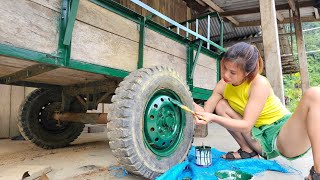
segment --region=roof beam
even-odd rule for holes
[[[211,0],[202,0],[202,1],[214,10],[220,13],[225,11],[217,5]],[[237,26],[239,25],[239,22],[232,17],[230,16],[226,16],[227,19],[231,21],[231,22]]]
[[[259,20],[255,21],[251,21],[243,22],[239,22],[239,23],[238,27],[253,26],[259,26],[261,25],[261,21]],[[313,16],[310,16],[306,17],[301,17],[301,22],[315,22],[320,20],[318,19],[317,19]],[[290,18],[284,18],[284,20],[283,21],[278,23],[279,24],[286,24],[290,23]]]
[[[202,6],[206,6],[206,4],[200,0],[196,0],[196,2],[200,4]]]
[[[227,16],[231,16],[242,15],[249,14],[260,13],[260,8],[258,7],[254,8],[243,9],[239,10],[229,11],[220,12],[219,14],[224,17]],[[313,1],[302,1],[304,2],[299,2],[299,4],[300,8],[307,7],[313,7],[314,3]],[[290,8],[290,5],[288,4],[282,4],[280,5],[276,5],[276,10],[286,10]]]

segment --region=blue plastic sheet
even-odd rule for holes
[[[212,165],[208,167],[202,167],[195,164],[196,160],[195,153],[195,147],[192,147],[188,156],[187,160],[173,167],[165,173],[157,178],[157,180],[162,180],[175,179],[181,180],[184,178],[192,178],[192,180],[205,180],[210,179],[215,180],[219,179],[215,175],[215,173],[221,170],[229,170],[236,171],[236,170],[244,172],[253,175],[269,170],[270,171],[276,171],[286,173],[289,171],[273,160],[268,160],[252,158],[232,161],[221,158],[221,156],[226,153],[213,148],[211,149],[212,153]]]

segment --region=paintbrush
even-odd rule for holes
[[[178,101],[173,99],[170,99],[171,102],[179,107],[184,110],[191,113],[195,116],[199,118],[200,120],[204,120],[204,121],[208,122],[208,120],[202,116],[193,111],[189,108]]]

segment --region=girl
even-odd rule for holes
[[[232,46],[224,55],[221,62],[221,74],[222,78],[218,83],[211,96],[205,104],[204,108],[194,103],[195,109],[200,116],[195,117],[197,124],[204,124],[208,123],[200,119],[202,116],[210,122],[214,122],[219,124],[226,128],[240,146],[239,150],[235,152],[229,152],[222,158],[229,159],[258,158],[258,154],[267,159],[273,158],[280,155],[291,160],[298,158],[305,154],[311,146],[313,151],[313,156],[314,164],[310,171],[309,179],[316,180],[320,180],[320,87],[307,89],[293,115],[283,106],[278,97],[276,97],[267,79],[259,74],[263,69],[263,62],[257,48],[246,43],[239,43]]]

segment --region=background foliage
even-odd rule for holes
[[[310,83],[311,86],[320,86],[320,51],[311,53],[312,51],[320,50],[320,29],[314,29],[316,30],[307,31],[303,32],[304,36],[306,51],[310,53],[307,53],[308,68]],[[302,94],[300,82],[300,73],[294,73],[296,74],[286,75],[283,76],[285,92],[286,105],[289,110],[293,112],[297,105],[300,99]],[[304,30],[313,28],[320,27],[320,22],[312,22],[310,23],[303,23],[302,27]],[[293,52],[295,61],[298,63],[297,51],[295,37],[293,37]]]

